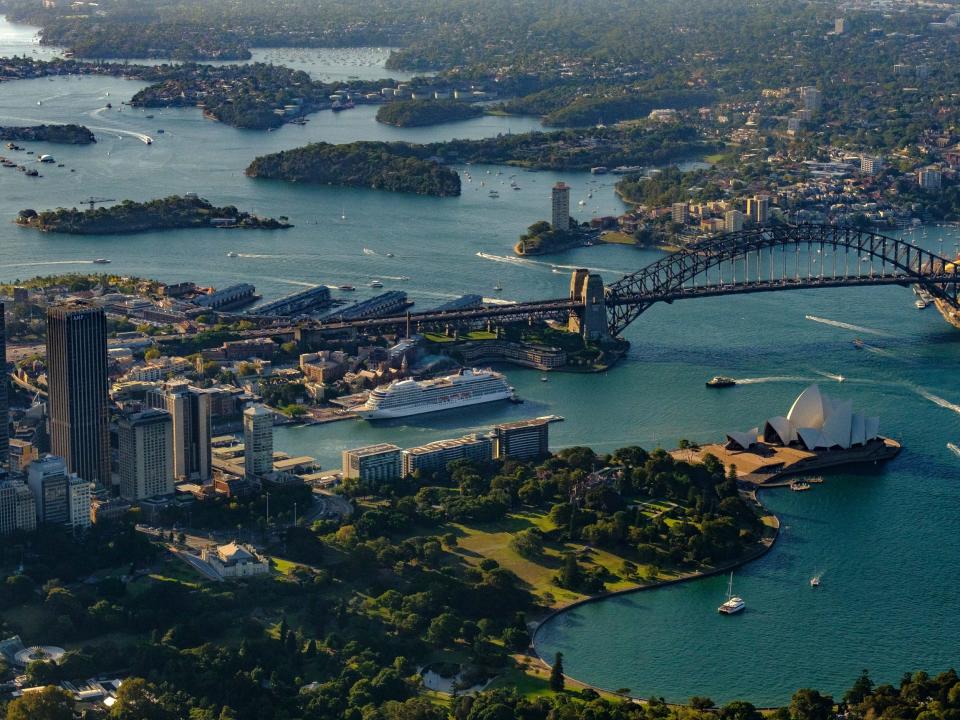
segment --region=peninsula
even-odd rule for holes
[[[484,115],[483,107],[458,100],[417,100],[397,101],[382,106],[377,110],[376,118],[378,122],[399,127],[411,127],[426,126],[475,118]]]
[[[291,182],[319,183],[352,187],[360,187],[445,197],[460,195],[460,179],[456,172],[432,160],[419,157],[418,147],[403,143],[359,142],[342,145],[334,145],[321,142],[256,158],[245,171],[249,177],[285,180]]]
[[[189,228],[230,228],[285,229],[293,226],[284,219],[266,218],[240,211],[234,206],[216,207],[206,200],[191,194],[186,196],[175,196],[144,202],[124,201],[118,205],[87,210],[59,208],[38,213],[32,209],[21,210],[15,221],[19,226],[33,228],[46,232],[81,235],[104,234],[125,234],[150,231]]]
[[[74,124],[58,125],[48,125],[44,124],[33,126],[0,126],[0,141],[32,141],[79,145],[95,143],[96,139],[92,131],[84,126]]]

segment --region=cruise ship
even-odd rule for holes
[[[412,379],[393,381],[389,385],[378,387],[372,391],[366,403],[353,410],[362,418],[372,420],[384,420],[453,409],[514,398],[514,389],[508,385],[503,375],[489,370],[464,369],[455,374],[424,381],[417,381]]]

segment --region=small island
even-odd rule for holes
[[[216,207],[206,200],[191,194],[184,196],[175,196],[144,202],[124,201],[117,205],[86,210],[59,208],[38,213],[32,209],[21,210],[15,221],[18,225],[47,232],[82,235],[105,234],[124,234],[150,231],[189,228],[228,228],[283,229],[293,226],[283,218],[266,218],[240,211],[234,206]]]
[[[95,143],[96,139],[92,131],[84,126],[74,124],[56,125],[43,124],[34,126],[0,126],[0,141],[31,141],[78,145]]]
[[[460,195],[460,180],[457,173],[433,160],[417,157],[417,147],[402,143],[364,142],[335,145],[321,142],[256,158],[245,171],[249,177],[356,187],[360,187],[444,197]]]
[[[376,121],[398,127],[412,127],[427,126],[470,119],[484,115],[483,107],[458,100],[447,99],[445,100],[414,100],[396,101],[382,106],[377,110]]]
[[[554,228],[546,221],[538,221],[528,227],[527,232],[522,235],[514,247],[514,252],[518,255],[538,255],[556,252],[583,245],[588,241],[588,234],[580,229],[574,222],[568,231]]]

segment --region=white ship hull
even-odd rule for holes
[[[446,402],[441,401],[436,403],[384,409],[380,408],[365,411],[362,406],[354,411],[359,417],[368,420],[386,420],[406,417],[417,415],[457,409],[464,407],[510,399],[514,396],[511,390],[501,392],[482,395],[467,399],[456,398]]]

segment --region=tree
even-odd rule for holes
[[[442,613],[431,621],[425,637],[428,642],[442,647],[450,645],[454,640],[462,622],[452,613]]]
[[[6,720],[73,720],[73,699],[66,691],[54,686],[47,686],[41,691],[25,695],[12,701],[7,709]]]
[[[864,669],[861,674],[851,687],[845,694],[843,698],[844,702],[848,704],[860,704],[873,691],[874,685],[868,674],[868,670]]]
[[[568,589],[576,589],[581,585],[582,579],[582,571],[573,553],[567,553],[564,557],[562,568],[556,577],[557,584]]]
[[[563,692],[565,685],[565,681],[562,660],[563,656],[561,652],[557,652],[555,656],[555,660],[551,670],[549,682],[550,688],[555,692]]]
[[[109,717],[114,720],[166,720],[168,714],[158,701],[156,688],[142,678],[129,678],[123,682],[116,695],[116,702],[111,709]]]
[[[832,714],[833,700],[831,696],[824,696],[814,689],[805,688],[797,691],[793,696],[789,709],[791,718],[795,720],[829,720]]]
[[[762,720],[763,716],[751,703],[743,701],[733,701],[722,707],[718,715],[721,720]]]

